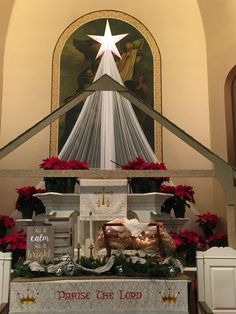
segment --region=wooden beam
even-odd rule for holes
[[[13,140],[4,146],[0,150],[0,159],[4,158],[8,154],[13,151],[50,124],[64,114],[97,90],[113,90],[116,86],[116,82],[109,76],[105,74],[95,82],[91,84],[89,88],[77,94],[64,104],[52,112],[44,118],[28,129]],[[123,91],[127,89],[123,86],[119,85],[119,89],[116,91]]]
[[[99,169],[83,170],[48,170],[12,169],[0,169],[0,177],[42,177],[75,177],[82,178],[99,178],[103,179],[116,178],[143,177],[215,177],[215,170],[159,170],[122,170],[118,169],[114,170],[103,170]]]
[[[165,127],[171,132],[181,139],[190,146],[197,151],[206,158],[214,163],[217,161],[222,163],[227,166],[229,166],[229,164],[205,146],[203,145],[183,130],[169,120],[160,113],[156,111],[150,106],[146,104],[129,91],[127,88],[117,82],[106,74],[100,78],[89,86],[86,90],[78,94],[73,98],[66,103],[55,110],[19,136],[5,146],[0,149],[0,159],[1,159],[47,126],[62,115],[72,108],[77,104],[96,91],[114,91],[118,92],[127,99],[138,108]]]
[[[221,184],[225,192],[226,198],[227,207],[226,214],[227,228],[228,240],[230,246],[236,249],[236,210],[234,202],[234,183],[235,169],[228,163],[208,148],[195,139],[168,119],[138,98],[129,91],[124,89],[124,87],[114,80],[110,79],[111,83],[106,82],[110,89],[114,87],[114,91],[119,90],[119,93],[131,102],[131,103],[144,112],[154,120],[158,122],[195,150],[214,164],[215,170],[215,175]],[[101,81],[97,88],[102,88]]]
[[[135,95],[130,92],[127,88],[120,84],[109,76],[105,74],[101,79],[94,82],[87,90],[92,91],[112,90],[120,93],[124,97],[130,101],[131,103],[144,112],[154,120],[158,122],[172,133],[176,135],[177,137],[181,139],[195,150],[205,157],[209,160],[213,162],[213,163],[217,161],[221,162],[227,166],[233,167],[228,164],[228,163],[208,148],[195,139],[190,135],[182,129],[165,117],[162,114],[155,110],[149,105],[145,103]]]
[[[121,92],[125,92],[129,91],[125,86],[120,84],[108,75],[106,74],[104,74],[101,78],[92,83],[86,90],[95,92],[96,91],[110,91]]]
[[[234,192],[233,187],[234,183],[235,169],[224,160],[169,120],[160,113],[154,110],[151,106],[147,105],[141,100],[131,93],[130,91],[107,75],[106,74],[92,84],[86,91],[80,93],[68,102],[57,109],[2,148],[0,150],[0,159],[18,147],[58,118],[94,92],[97,91],[107,90],[119,92],[123,96],[153,119],[158,122],[195,150],[214,164],[216,177],[220,182],[225,190],[227,203],[227,223],[229,243],[232,247],[236,248],[236,215],[234,201]],[[10,172],[15,177],[14,173],[9,170],[1,170],[1,177],[10,176]],[[101,170],[95,174],[97,178],[106,178],[108,174],[103,174]],[[175,177],[174,173],[169,172],[168,175],[164,171],[159,175],[155,173],[156,176],[167,176]],[[33,170],[29,171],[27,175],[20,171],[17,176],[33,176]],[[116,177],[124,177],[125,173],[124,172],[119,174],[117,172]],[[136,176],[136,173],[129,172],[129,177]],[[81,173],[81,179],[86,172],[87,178],[89,173],[87,171]],[[144,176],[149,176],[146,170]],[[57,176],[63,176],[58,173]],[[153,171],[150,176],[154,175]],[[111,173],[108,178],[112,177]],[[94,177],[95,173],[90,177]],[[45,177],[45,173],[41,175]],[[49,172],[46,173],[49,177]]]
[[[7,314],[9,309],[9,304],[7,303],[2,303],[4,304],[0,304],[0,314]]]
[[[199,308],[201,312],[201,314],[214,314],[207,304],[203,301],[199,301],[198,304],[199,304]]]
[[[94,92],[89,91],[85,91],[78,94],[70,100],[58,108],[41,120],[21,134],[13,140],[6,145],[0,149],[0,159],[1,159],[20,146],[28,140],[46,127],[61,116],[71,109],[80,102],[84,100],[86,98]]]

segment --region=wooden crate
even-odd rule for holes
[[[73,217],[50,217],[50,218],[49,222],[53,225],[54,229],[54,256],[56,257],[64,253],[68,253],[72,256],[74,256],[74,249],[75,245],[74,236],[74,221]]]

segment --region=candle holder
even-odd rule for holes
[[[81,247],[80,243],[78,243],[77,248],[77,261],[76,261],[79,265],[80,261],[80,251]]]

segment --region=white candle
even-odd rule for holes
[[[93,229],[92,216],[92,212],[90,212],[89,215],[89,219],[90,233],[90,240],[92,244],[93,241]]]
[[[77,243],[81,243],[81,234],[80,236],[81,230],[81,226],[80,217],[78,214],[77,219],[77,226],[76,230],[77,234]]]

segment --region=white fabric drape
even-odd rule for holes
[[[151,162],[157,161],[155,155],[150,146],[138,121],[130,102],[118,93],[113,91],[97,91],[86,99],[85,103],[74,127],[59,155],[59,157],[65,160],[74,159],[88,161],[91,168],[109,169],[113,169],[117,166],[111,160],[119,164],[123,164],[139,156],[143,157],[146,161]],[[112,54],[111,50],[106,50],[103,55],[94,80],[95,81],[105,74],[107,74],[119,83],[123,84]]]

